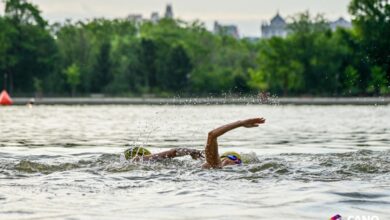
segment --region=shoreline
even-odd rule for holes
[[[125,98],[103,97],[77,98],[71,98],[56,97],[52,98],[34,98],[34,104],[39,105],[249,105],[258,105],[262,104],[269,105],[390,105],[390,97],[373,97],[335,98],[331,97],[311,98],[284,98],[286,97],[276,98],[272,97],[267,99],[255,97],[231,98]],[[13,105],[25,105],[33,98],[22,97],[17,98],[13,98]]]

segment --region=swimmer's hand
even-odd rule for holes
[[[253,119],[249,119],[242,121],[242,126],[247,128],[258,127],[260,123],[261,124],[265,123],[265,119],[263,118],[251,118]]]
[[[202,151],[194,149],[180,148],[174,150],[176,150],[176,156],[181,157],[179,156],[184,156],[189,155],[194,159],[204,158],[203,153],[202,155]]]
[[[203,152],[198,150],[193,150],[190,154],[190,155],[192,158],[192,159],[196,160],[200,158],[204,158]]]

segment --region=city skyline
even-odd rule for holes
[[[108,3],[102,0],[94,0],[92,5],[91,0],[58,0],[54,1],[50,0],[30,0],[33,4],[38,5],[42,13],[43,17],[51,23],[56,22],[62,22],[68,19],[77,20],[81,20],[104,17],[109,19],[116,18],[124,18],[131,14],[139,14],[146,18],[150,18],[151,12],[157,12],[162,16],[167,4],[171,4],[173,8],[174,17],[180,19],[188,21],[199,20],[205,23],[207,29],[212,30],[214,22],[217,21],[222,24],[236,25],[241,36],[257,37],[261,36],[260,27],[262,22],[270,20],[278,12],[285,18],[307,10],[314,15],[320,13],[324,14],[327,19],[332,20],[342,17],[350,20],[347,8],[349,0],[330,0],[325,3],[319,1],[305,0],[295,0],[293,4],[292,1],[278,0],[271,2],[263,0],[252,0],[232,1],[214,0],[210,1],[202,0],[195,1],[181,0],[159,1],[161,0],[150,0],[146,2],[141,0],[113,0]],[[0,10],[4,11],[4,3],[0,3]]]

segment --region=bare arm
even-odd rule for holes
[[[239,127],[245,127],[249,128],[254,127],[258,127],[260,123],[261,124],[265,122],[265,118],[251,118],[253,119],[249,119],[241,121],[234,122],[217,128],[209,132],[208,135],[207,143],[205,148],[206,160],[206,164],[202,167],[209,168],[217,168],[221,167],[221,161],[219,157],[218,149],[218,145],[217,138],[222,135],[229,131]]]
[[[180,148],[174,148],[176,149],[172,149],[158,153],[150,155],[146,155],[142,157],[137,157],[133,159],[136,161],[143,160],[145,161],[156,160],[172,158],[184,156],[189,155],[194,159],[199,159],[197,158],[203,157],[202,152],[198,150],[194,149]]]

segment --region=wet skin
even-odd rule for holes
[[[224,166],[233,165],[237,164],[233,161],[225,159],[221,160],[218,152],[218,146],[217,137],[221,136],[227,132],[240,127],[250,128],[257,127],[261,124],[265,123],[265,118],[252,118],[250,119],[244,120],[231,123],[217,128],[209,132],[207,142],[205,149],[206,159],[206,163],[203,164],[202,167],[207,169],[212,168],[221,168]]]
[[[218,151],[218,145],[217,138],[227,132],[240,127],[250,128],[257,127],[261,124],[265,123],[265,118],[252,118],[245,120],[239,121],[224,125],[213,130],[208,133],[208,137],[206,146],[204,152],[199,150],[192,149],[180,148],[173,149],[155,154],[133,157],[133,161],[146,161],[163,159],[172,158],[189,155],[194,159],[204,158],[205,154],[206,162],[202,166],[202,168],[209,169],[221,168],[225,166],[229,166],[238,164],[236,162],[227,158],[220,158]]]

